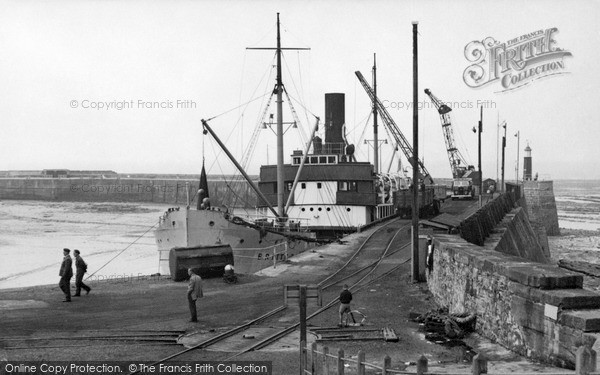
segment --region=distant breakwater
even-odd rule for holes
[[[199,179],[125,178],[13,178],[0,178],[0,199],[11,200],[73,201],[78,202],[139,202],[173,204],[186,204],[189,196],[192,205],[196,204],[195,196],[199,186]],[[240,180],[228,181],[209,177],[208,183],[211,205],[216,206],[226,203],[230,206],[243,207],[254,207],[257,201],[256,195],[245,181]]]

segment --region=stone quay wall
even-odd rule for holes
[[[553,181],[524,181],[523,188],[525,199],[527,203],[527,209],[529,217],[532,223],[536,223],[545,228],[547,235],[551,236],[560,235],[556,203],[553,191]]]
[[[568,368],[575,368],[575,353],[580,346],[586,345],[599,352],[600,345],[600,294],[582,289],[583,277],[576,273],[559,268],[554,265],[527,259],[529,238],[533,236],[531,226],[523,222],[528,218],[519,206],[509,213],[499,227],[486,241],[485,246],[478,246],[467,242],[456,235],[434,235],[433,265],[427,275],[428,285],[438,304],[449,308],[452,313],[477,313],[476,329],[482,335],[523,356]],[[522,250],[514,249],[516,243],[522,244]],[[542,260],[545,256],[529,253]]]
[[[187,204],[188,191],[193,206],[196,203],[193,198],[198,189],[199,181],[190,179],[121,178],[43,178],[0,178],[0,199],[93,202],[140,202],[174,204]],[[236,207],[253,207],[256,203],[256,195],[244,181],[238,181],[228,182],[220,180],[208,180],[211,203],[214,207],[223,203],[219,200],[234,194],[238,196]]]

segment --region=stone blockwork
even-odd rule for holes
[[[524,196],[527,203],[527,211],[531,222],[545,228],[547,235],[553,236],[560,235],[556,203],[553,191],[553,181],[524,181]]]
[[[433,269],[428,273],[429,288],[440,305],[448,307],[451,312],[477,313],[477,329],[479,333],[522,355],[564,367],[574,368],[576,349],[585,344],[598,350],[600,334],[600,295],[582,289],[583,276],[548,264],[533,262],[514,255],[505,254],[495,250],[497,245],[511,242],[505,238],[508,229],[503,234],[489,239],[484,247],[473,245],[454,235],[434,235]]]
[[[108,202],[146,202],[172,204],[186,204],[188,193],[192,202],[199,184],[198,180],[182,179],[123,178],[0,178],[0,199],[45,200],[57,201]],[[233,194],[238,197],[237,202],[238,206],[254,207],[256,200],[256,195],[245,181],[208,180],[210,195],[213,207],[222,204],[220,200]]]

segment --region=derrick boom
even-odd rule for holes
[[[453,178],[461,178],[470,167],[465,159],[455,145],[450,115],[452,109],[432,94],[429,89],[425,89],[424,91],[430,98],[435,107],[440,117],[445,142]]]
[[[394,138],[395,142],[402,151],[413,168],[420,167],[421,176],[426,184],[434,184],[433,180],[423,163],[417,156],[416,161],[417,165],[415,165],[413,158],[413,149],[381,102],[375,95],[373,90],[360,71],[356,71],[355,73],[370,99],[374,103],[383,123]]]

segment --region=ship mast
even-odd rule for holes
[[[285,191],[284,178],[284,163],[283,124],[283,97],[282,99],[283,89],[281,59],[282,50],[310,50],[310,48],[281,48],[281,41],[279,14],[277,12],[277,43],[276,47],[277,73],[276,83],[274,91],[277,96],[277,124],[276,128],[277,144],[277,208],[279,219],[285,221],[286,214],[285,209],[284,195]],[[273,50],[273,48],[260,48],[248,48],[246,49],[267,50]]]
[[[283,115],[282,111],[283,107],[283,102],[282,95],[283,89],[281,69],[281,45],[280,30],[279,13],[277,13],[277,47],[276,51],[277,61],[277,78],[275,90],[277,94],[277,144],[277,210],[280,218],[285,220],[284,193],[284,169],[283,130]]]

